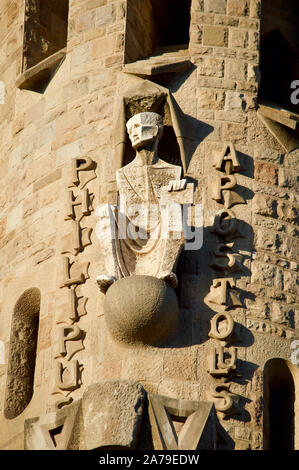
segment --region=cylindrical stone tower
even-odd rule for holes
[[[0,19],[0,168],[2,186],[0,201],[0,449],[74,449],[115,448],[144,449],[299,449],[299,346],[298,251],[299,85],[298,2],[289,0],[2,0]],[[104,214],[118,226],[123,208],[117,198],[123,194],[148,206],[154,199],[159,209],[173,201],[183,214],[184,248],[163,238],[146,250],[119,239],[119,232],[106,245],[99,220]],[[130,142],[125,122],[142,112],[162,116],[163,136],[152,123],[144,124],[139,136],[147,144],[141,151]],[[118,338],[109,328],[108,309],[114,317],[124,315],[130,341],[122,341],[122,320],[117,324]],[[165,439],[163,421],[167,414],[173,436]],[[148,143],[160,138],[155,154]],[[160,341],[151,342],[151,330]],[[146,140],[142,132],[153,132]]]

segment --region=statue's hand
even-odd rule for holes
[[[167,189],[169,192],[174,191],[178,191],[183,190],[185,189],[187,185],[187,180],[185,179],[181,179],[183,180],[173,180],[169,181],[168,187]]]

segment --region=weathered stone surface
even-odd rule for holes
[[[254,170],[256,179],[261,181],[266,184],[272,185],[276,185],[278,182],[278,168],[273,165],[268,163],[260,162],[256,161],[255,164],[255,168]]]
[[[183,400],[178,400],[159,395],[149,394],[149,414],[152,432],[154,447],[155,450],[184,450],[215,449],[217,436],[216,426],[216,417],[214,405],[210,402],[194,402]],[[183,426],[180,426],[180,432],[177,434],[175,424],[178,420],[184,422]]]
[[[237,17],[241,17],[247,15],[249,10],[249,6],[251,2],[248,0],[228,0],[227,5],[227,11],[228,15],[236,16]]]
[[[217,411],[223,433],[218,438],[218,449],[261,449],[266,446],[264,417],[267,413],[267,398],[263,394],[264,364],[275,355],[289,364],[296,390],[299,384],[295,365],[289,362],[297,357],[294,342],[298,340],[299,311],[298,286],[298,179],[299,159],[296,108],[290,109],[289,91],[284,104],[273,98],[271,106],[262,105],[262,83],[265,75],[260,52],[268,31],[278,28],[290,44],[297,35],[297,2],[249,0],[178,0],[186,16],[171,17],[173,0],[163,0],[164,11],[159,0],[25,0],[2,0],[0,19],[0,220],[0,344],[4,344],[4,356],[0,355],[0,449],[23,449],[24,423],[36,416],[40,419],[29,424],[30,448],[85,449],[84,414],[89,418],[86,438],[96,439],[87,445],[102,445],[105,436],[100,417],[88,412],[89,400],[83,413],[79,406],[68,438],[61,428],[67,415],[82,399],[84,391],[101,380],[113,380],[117,391],[123,379],[138,382],[149,392],[162,394],[180,402],[206,400],[214,394],[215,406],[225,408],[230,399],[228,388],[214,393],[218,380],[207,372],[207,354],[220,346],[226,321],[220,321],[219,331],[209,336],[211,326],[223,312],[232,316],[235,344],[224,344],[229,357],[231,347],[238,347],[237,369],[241,376],[231,384],[231,393],[241,396],[241,415],[230,416]],[[104,296],[98,290],[96,277],[105,271],[106,251],[94,232],[97,224],[96,207],[101,204],[117,204],[118,191],[113,166],[116,134],[125,153],[121,167],[125,174],[134,156],[124,126],[133,113],[139,109],[163,115],[164,134],[159,144],[159,156],[169,164],[182,168],[182,146],[190,165],[180,178],[195,186],[194,202],[202,205],[202,215],[189,211],[187,227],[202,226],[203,244],[200,249],[186,251],[179,256],[177,298],[171,311],[169,301],[160,316],[149,308],[148,329],[137,322],[143,344],[121,343],[113,338],[105,321]],[[230,181],[232,168],[227,164],[218,169],[214,166],[214,154],[232,140],[242,169],[232,172],[236,179],[234,190],[247,204],[235,204],[226,217],[237,221],[237,228],[227,235],[214,228],[215,217],[224,207],[225,199],[213,200],[213,191],[221,173]],[[15,321],[14,311],[18,300],[29,288],[41,291],[39,332],[24,319]],[[243,259],[244,271],[232,274],[232,286],[225,290],[221,286],[224,278],[217,268],[223,259],[214,255],[226,249],[233,242],[233,253]],[[104,392],[109,427],[109,413],[131,423],[131,431],[140,419],[128,410],[135,400],[126,400],[120,390],[120,405],[112,406],[107,387]],[[47,78],[47,88],[40,93],[17,88],[16,78],[31,65],[37,66],[23,77]],[[121,424],[122,445],[152,448],[151,435],[148,428],[140,427],[140,440],[127,436]],[[145,286],[137,300],[143,320],[147,301],[154,303],[160,291]],[[156,268],[161,259],[160,255],[140,263],[138,274],[156,276]],[[131,313],[133,291],[123,288],[118,307],[120,320],[125,310]],[[127,180],[143,197],[146,192],[145,178],[139,178],[134,167]],[[56,333],[65,327],[64,339],[76,334],[77,325],[83,335],[56,350],[63,340]],[[56,381],[63,387],[72,388],[52,395],[57,363],[62,364]],[[71,212],[65,197],[74,174],[72,207]],[[87,164],[89,158],[94,166],[85,179],[79,168]],[[184,429],[183,417],[173,423],[178,437]],[[63,250],[69,258],[63,277],[60,264]],[[196,139],[181,143],[191,128],[195,129]],[[132,104],[126,90],[138,90],[138,99]],[[121,100],[129,101],[129,111],[119,115]],[[68,27],[61,9],[69,3]],[[101,412],[100,394],[93,401]],[[279,444],[287,433],[279,430]],[[149,87],[154,90],[155,102],[148,93]],[[129,336],[137,333],[130,323]],[[168,281],[175,283],[175,278],[167,273]],[[292,447],[299,448],[298,435]],[[205,302],[210,291],[213,302]],[[87,241],[85,229],[92,230]],[[160,336],[161,343],[150,344]],[[95,442],[102,432],[102,442]],[[156,189],[160,198],[160,181]],[[116,328],[127,327],[125,321]],[[38,62],[47,56],[50,61]],[[191,2],[190,26],[188,16]]]
[[[163,281],[153,277],[147,276],[133,276],[116,281],[108,290],[105,299],[104,307],[106,323],[113,337],[118,341],[130,344],[161,344],[174,335],[178,326],[178,302],[174,290]]]
[[[206,46],[211,46],[226,47],[228,42],[228,28],[220,26],[206,26],[206,24],[203,28],[203,45]]]

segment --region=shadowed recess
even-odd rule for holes
[[[13,419],[20,415],[25,409],[29,403],[33,394],[33,390],[35,367],[39,320],[40,304],[40,291],[36,288],[32,288],[25,291],[18,300],[15,306],[12,318],[8,370],[7,377],[4,416],[8,419]]]
[[[264,369],[264,450],[294,450],[294,403],[295,395],[294,380],[286,361],[278,358],[268,360]]]

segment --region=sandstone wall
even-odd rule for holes
[[[208,337],[210,321],[216,312],[205,301],[214,279],[224,277],[210,265],[211,253],[220,242],[213,231],[214,217],[224,206],[213,199],[213,187],[218,173],[212,163],[214,151],[221,151],[224,142],[234,142],[243,170],[236,173],[238,192],[247,203],[235,205],[232,209],[240,223],[242,237],[236,237],[234,250],[243,256],[244,271],[233,274],[242,305],[231,312],[239,334],[237,369],[241,377],[231,382],[231,391],[241,396],[241,416],[220,421],[234,441],[236,449],[262,449],[262,373],[265,362],[274,356],[290,360],[290,344],[298,335],[298,183],[298,150],[287,152],[269,132],[256,114],[259,73],[260,0],[192,0],[189,57],[194,66],[186,72],[170,78],[166,83],[181,108],[196,126],[200,141],[189,168],[188,176],[198,182],[195,203],[203,205],[204,243],[200,250],[186,252],[180,262],[180,334],[174,343],[161,348],[148,347],[138,350],[117,345],[107,331],[103,310],[104,295],[99,292],[95,280],[103,265],[99,244],[94,233],[97,218],[94,211],[81,220],[82,227],[93,229],[91,243],[76,255],[60,253],[71,235],[71,221],[65,219],[71,159],[90,157],[95,163],[96,178],[86,184],[94,207],[115,197],[115,183],[112,169],[113,149],[113,131],[117,114],[117,95],[132,79],[121,71],[123,63],[138,59],[125,49],[141,40],[136,29],[128,39],[128,33],[141,18],[127,17],[125,0],[70,0],[67,48],[66,56],[43,94],[15,88],[16,77],[21,73],[24,23],[24,2],[20,0],[5,0],[0,15],[0,77],[6,88],[5,104],[0,105],[0,172],[2,184],[0,199],[0,299],[1,310],[0,339],[5,345],[5,364],[0,365],[0,449],[22,449],[24,420],[53,411],[59,395],[53,395],[58,360],[55,356],[59,327],[58,318],[68,305],[68,288],[60,288],[64,281],[63,258],[67,256],[81,264],[90,262],[86,281],[78,286],[78,296],[87,299],[86,310],[78,323],[85,336],[83,340],[84,348],[73,357],[79,362],[82,384],[70,394],[75,401],[89,385],[104,379],[126,379],[140,382],[148,392],[189,400],[208,400],[219,381],[207,372],[207,358],[216,343]],[[24,411],[14,419],[5,419],[4,414],[11,328],[15,304],[24,292],[37,287],[41,294],[41,303],[33,397]]]
[[[64,0],[59,2],[41,2],[38,0],[32,0],[26,3],[24,26],[24,52],[23,69],[25,70],[35,65],[42,60],[66,46],[67,32],[68,2]]]

